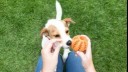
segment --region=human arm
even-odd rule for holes
[[[89,38],[90,37],[88,37],[84,35],[87,39],[88,41],[88,45],[85,55],[83,52],[77,51],[77,54],[81,57],[82,61],[82,64],[86,72],[96,72],[93,62],[92,57],[91,46],[91,42]]]
[[[47,44],[45,45],[45,49],[44,47],[41,51],[43,62],[43,67],[41,71],[42,72],[54,72],[56,68],[58,61],[58,56],[61,46],[61,40],[59,39],[55,39],[53,40],[49,40]],[[56,47],[55,44],[57,42],[59,42],[60,44],[58,45]]]

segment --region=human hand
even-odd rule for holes
[[[48,43],[45,44],[45,48],[42,48],[41,52],[42,56],[43,60],[42,58],[43,62],[43,65],[42,72],[54,72],[56,68],[58,61],[58,56],[61,46],[62,46],[60,42],[62,41],[59,39],[52,39],[54,40],[49,40]],[[56,43],[60,44],[58,45],[56,45]],[[58,42],[59,42],[60,43],[58,43]]]
[[[82,36],[85,36],[87,38],[88,42],[88,46],[85,54],[83,52],[77,51],[77,54],[81,57],[82,61],[82,64],[85,69],[86,72],[96,72],[94,67],[92,57],[91,46],[91,42],[88,36],[84,35]]]

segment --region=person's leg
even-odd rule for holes
[[[40,72],[41,71],[43,62],[42,61],[42,57],[40,56],[38,60],[38,61],[35,72]]]
[[[58,58],[57,71],[55,72],[63,72],[63,68],[64,64],[63,63],[62,56],[60,55],[59,54]]]
[[[56,72],[63,72],[63,63],[62,58],[59,54],[58,58],[58,62]],[[35,72],[40,72],[43,66],[42,57],[40,56],[38,60],[37,66]]]
[[[85,72],[84,68],[83,67],[81,62],[81,58],[78,56],[76,56],[74,52],[70,52],[66,61],[66,72]]]

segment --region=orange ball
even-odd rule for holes
[[[87,48],[88,44],[88,41],[85,36],[81,35],[76,35],[78,36],[74,36],[72,39],[72,42],[71,47],[75,52],[78,51],[85,52]]]

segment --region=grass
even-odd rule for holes
[[[88,35],[91,39],[92,43],[92,51],[94,64],[97,71],[98,72],[126,72],[127,58],[127,44],[126,46],[127,38],[127,26],[127,20],[126,9],[127,1],[125,0],[73,0],[59,0],[62,6],[63,10],[63,18],[70,17],[76,22],[76,24],[70,26],[70,31],[71,37],[72,37],[79,34],[84,34]],[[48,19],[54,18],[56,14],[55,9],[55,0],[0,0],[0,72],[34,72],[38,58],[39,54],[40,56],[41,44],[40,31]]]

